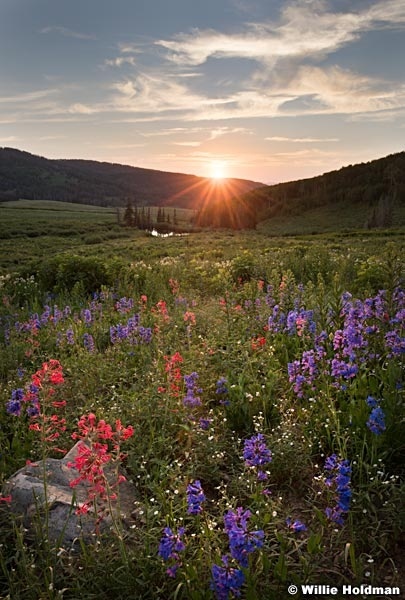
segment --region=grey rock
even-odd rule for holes
[[[136,523],[139,504],[136,499],[136,491],[134,485],[124,480],[119,486],[119,500],[111,502],[111,515],[108,507],[102,520],[98,523],[98,517],[91,511],[83,515],[78,515],[75,510],[86,501],[89,485],[85,481],[72,488],[69,483],[78,477],[78,471],[67,465],[73,461],[78,451],[78,445],[84,442],[78,442],[61,460],[51,458],[26,465],[14,474],[3,486],[3,496],[11,496],[9,507],[10,512],[20,518],[29,536],[38,537],[38,526],[45,538],[61,547],[75,547],[81,538],[85,543],[94,541],[95,533],[109,532],[116,522],[125,530]],[[106,469],[107,482],[112,485],[115,479],[113,471]]]

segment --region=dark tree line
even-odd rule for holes
[[[123,222],[124,226],[147,230],[150,230],[154,228],[158,230],[168,230],[173,224],[174,228],[178,225],[177,213],[176,209],[166,211],[165,208],[158,207],[156,215],[152,215],[151,208],[143,206],[141,207],[135,206],[128,200],[123,217]]]

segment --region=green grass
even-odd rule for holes
[[[288,235],[300,235],[317,234],[339,232],[367,232],[366,224],[369,216],[369,208],[360,203],[354,203],[350,205],[343,204],[329,205],[318,207],[307,210],[301,214],[283,215],[276,216],[263,222],[258,224],[258,230],[269,235],[283,236]],[[394,232],[401,233],[405,233],[405,204],[398,204],[394,207],[392,222],[392,228]],[[378,234],[378,230],[372,231]]]

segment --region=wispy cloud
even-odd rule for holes
[[[90,115],[98,113],[103,111],[102,107],[98,103],[93,106],[89,104],[85,104],[78,102],[69,106],[68,111],[69,113],[83,115]]]
[[[201,65],[211,57],[217,58],[234,57],[251,59],[261,62],[273,62],[288,57],[318,57],[329,54],[357,39],[366,31],[388,28],[395,29],[405,26],[405,5],[402,0],[383,0],[362,11],[354,12],[336,12],[328,11],[326,2],[319,0],[302,0],[284,7],[279,22],[253,23],[246,25],[243,31],[234,33],[226,34],[213,30],[194,30],[189,33],[181,33],[168,40],[162,39],[154,42],[167,50],[166,58],[175,63],[185,65]]]
[[[9,136],[5,137],[0,137],[0,144],[7,144],[17,142],[21,139],[20,138],[16,136]]]
[[[55,88],[51,89],[47,89],[27,92],[23,92],[19,94],[15,94],[10,96],[0,96],[0,103],[5,104],[23,103],[27,103],[46,98],[58,92],[59,91]]]
[[[45,34],[50,34],[55,33],[66,37],[84,40],[95,40],[97,39],[95,35],[74,31],[70,29],[60,26],[48,26],[41,29],[38,33]]]
[[[197,141],[186,141],[182,142],[172,142],[173,145],[187,147],[199,147],[201,144],[201,142]]]
[[[272,136],[270,137],[266,137],[265,140],[270,141],[280,142],[299,143],[314,143],[333,142],[337,142],[341,141],[337,138],[315,138],[311,137],[295,138],[279,136]]]
[[[66,137],[67,136],[57,135],[44,135],[46,136],[41,136],[37,139],[40,141],[49,141],[65,139]]]
[[[117,67],[119,68],[127,64],[134,66],[136,65],[136,58],[132,56],[121,56],[113,59],[106,59],[103,64],[103,67]]]
[[[253,132],[247,128],[241,127],[236,127],[232,128],[224,126],[222,127],[215,128],[211,130],[209,140],[214,140],[220,137],[228,135],[239,134],[250,134]]]

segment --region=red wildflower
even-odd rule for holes
[[[87,439],[78,446],[78,452],[73,462],[68,463],[68,467],[73,467],[79,472],[79,476],[70,483],[72,488],[82,482],[87,482],[87,500],[76,510],[77,514],[86,514],[97,502],[99,503],[97,524],[102,519],[111,501],[115,500],[118,496],[112,490],[125,480],[124,476],[118,473],[114,474],[116,479],[112,482],[108,480],[104,469],[106,464],[112,462],[118,463],[123,457],[120,451],[120,441],[129,439],[134,434],[134,429],[131,425],[124,427],[118,418],[115,422],[115,429],[103,420],[98,421],[93,412],[80,418],[78,425],[80,432],[72,435],[73,439]],[[112,452],[109,447],[108,442],[112,442]]]
[[[194,325],[196,324],[196,320],[195,313],[191,311],[186,311],[183,316],[184,322],[188,322],[192,325]]]
[[[251,347],[253,350],[257,350],[261,348],[265,345],[266,341],[266,338],[262,336],[260,336],[256,338],[251,340]]]

